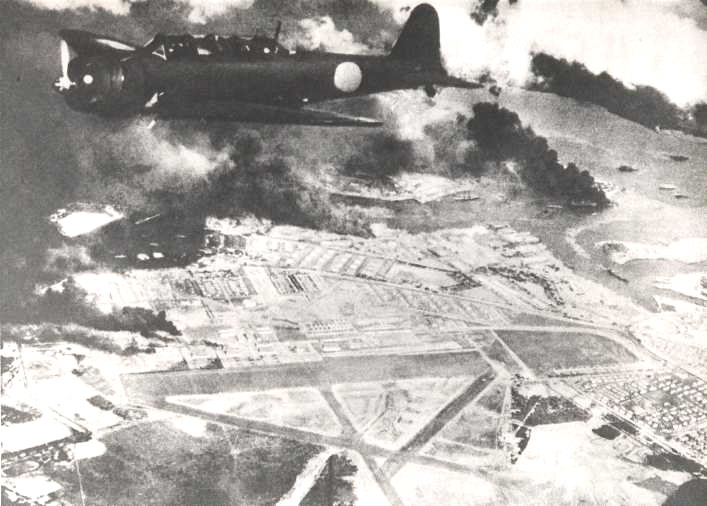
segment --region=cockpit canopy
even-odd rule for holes
[[[235,36],[223,37],[213,34],[198,36],[188,34],[180,35],[172,35],[158,34],[144,47],[153,54],[165,60],[170,61],[201,58],[205,58],[218,60],[223,59],[235,59],[247,61],[254,61],[270,59],[277,55],[288,54],[288,50],[274,39],[258,35],[248,38]]]

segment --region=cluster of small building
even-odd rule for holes
[[[279,294],[285,296],[299,294],[309,294],[318,292],[322,289],[322,284],[321,280],[318,276],[314,276],[309,273],[297,271],[292,272],[280,270],[267,269],[271,281]]]
[[[696,377],[680,372],[660,372],[651,374],[641,374],[621,373],[593,376],[586,376],[576,380],[576,386],[588,393],[597,401],[610,408],[623,417],[667,437],[682,433],[707,422],[707,383]]]
[[[229,349],[222,351],[217,350],[216,353],[219,358],[223,368],[235,368],[282,364],[287,364],[307,362],[313,362],[321,360],[320,354],[314,349],[310,343],[289,343],[271,342],[258,345],[257,349],[255,353],[234,349]]]
[[[673,439],[689,452],[697,461],[702,463],[703,466],[707,466],[707,426],[703,426],[698,429],[680,435]]]
[[[76,443],[88,441],[92,434],[67,420],[65,424],[46,415],[32,415],[30,420],[24,420],[18,423],[9,423],[5,420],[0,430],[3,446],[2,451],[3,499],[11,501],[15,504],[41,505],[58,504],[64,492],[63,487],[57,482],[46,477],[41,471],[44,466],[61,465],[69,465],[74,457],[72,449]],[[16,410],[3,406],[3,409]]]
[[[390,279],[403,267],[407,272],[426,268],[422,265],[411,265],[405,261],[283,238],[254,234],[242,238],[247,257],[270,266],[267,270],[267,284],[273,286],[279,295],[285,295],[313,293],[321,290],[321,280],[312,271],[319,272],[323,277],[328,275],[350,277],[384,283],[394,281],[400,284],[400,279]],[[447,314],[476,321],[508,321],[503,309],[499,305],[474,303],[466,299],[438,294],[428,290],[410,290],[377,283],[366,283],[362,286],[377,302],[408,307],[414,310],[439,314]],[[255,265],[247,269],[241,268],[238,272],[245,289],[235,295],[252,296],[260,291],[257,282],[253,279],[257,273]],[[194,272],[190,282],[196,282],[206,274]],[[232,277],[224,277],[224,282],[233,285],[236,279]],[[207,296],[211,293],[203,290],[193,292]],[[217,292],[213,298],[222,299]],[[219,237],[227,237],[219,232]],[[454,282],[450,275],[450,283]]]
[[[358,277],[383,281],[387,280],[387,275],[396,262],[394,259],[387,258],[327,247],[309,243],[259,236],[251,236],[248,250],[249,254],[261,259],[272,265],[283,267],[295,267],[299,269],[319,271],[350,277]]]
[[[255,289],[252,283],[242,271],[235,272],[231,270],[221,270],[217,271],[193,271],[190,277],[171,279],[169,280],[174,293],[183,293],[190,296],[205,297],[216,300],[235,301],[247,298],[255,294]]]
[[[500,224],[489,227],[495,232],[488,242],[489,246],[501,250],[501,255],[511,263],[518,265],[529,266],[535,266],[556,265],[546,246],[541,242],[539,238],[527,232],[520,232],[515,230],[504,224]]]
[[[654,336],[647,336],[643,335],[641,341],[650,346],[651,349],[663,356],[667,357],[672,361],[698,374],[702,377],[707,377],[707,348],[693,345],[688,342],[664,339]]]
[[[513,281],[539,283],[552,303],[560,299],[548,280],[522,268],[531,264],[557,268],[539,239],[531,234],[517,232],[503,224],[458,233],[442,232],[421,237],[398,232],[388,240],[385,236],[374,241],[363,240],[348,241],[288,234],[287,227],[278,227],[266,234],[255,232],[244,232],[243,228],[211,231],[207,241],[215,252],[238,252],[250,263],[258,263],[274,267],[304,271],[316,271],[325,274],[405,285],[432,291],[451,289],[459,284],[459,276],[467,275],[481,265],[488,265],[498,260],[499,254],[492,250],[501,250],[500,257],[517,258],[515,270],[490,273]],[[511,287],[501,287],[502,299],[509,298],[514,304],[519,294]],[[475,250],[472,263],[467,250],[479,233],[485,237]],[[479,286],[479,282],[475,280],[471,287]],[[538,304],[531,303],[526,305],[537,308]],[[542,310],[546,304],[540,304]]]
[[[432,238],[419,245],[409,244],[399,256],[399,248],[387,248],[386,241],[337,241],[336,236],[289,237],[286,227],[267,232],[245,225],[212,222],[207,233],[204,247],[215,253],[186,269],[138,270],[94,280],[87,291],[96,293],[98,306],[143,306],[169,311],[172,319],[180,326],[181,311],[190,316],[182,322],[185,335],[178,346],[158,346],[144,367],[152,361],[157,369],[235,367],[320,359],[316,354],[362,353],[377,348],[449,349],[469,346],[462,334],[473,324],[507,324],[517,310],[495,298],[492,303],[446,291],[444,287],[458,284],[455,268],[442,262],[426,264],[424,250],[445,244],[453,239]],[[430,321],[413,332],[408,328],[387,332],[359,329],[356,320],[323,318],[319,321],[295,322],[291,332],[301,336],[276,336],[272,327],[267,333],[245,329],[241,319],[249,310],[286,300],[310,300],[318,296],[330,285],[336,284],[340,294],[342,281],[371,307],[385,307],[403,314],[417,313],[431,317]],[[532,237],[508,235],[502,242],[535,244]],[[289,340],[300,341],[303,337],[315,346],[292,350],[286,344]],[[446,255],[450,258],[460,255],[451,249]]]
[[[509,320],[508,308],[495,304],[488,304],[462,297],[447,295],[377,283],[363,283],[361,287],[370,298],[373,304],[384,304],[388,306],[394,306],[430,314],[445,315],[469,321],[503,323]]]

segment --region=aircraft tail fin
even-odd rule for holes
[[[427,67],[441,67],[440,46],[440,31],[438,14],[430,4],[421,4],[413,9],[403,29],[390,54],[390,58],[418,62],[423,64]]]

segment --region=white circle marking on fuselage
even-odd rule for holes
[[[336,66],[334,77],[334,86],[341,91],[348,93],[352,93],[358,89],[362,81],[362,72],[359,66],[353,62],[343,62]]]

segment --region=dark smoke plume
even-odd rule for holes
[[[686,112],[674,104],[661,91],[649,86],[637,86],[632,90],[605,72],[598,75],[591,73],[583,64],[556,58],[544,53],[538,53],[533,56],[531,64],[532,73],[539,79],[527,88],[537,91],[547,92],[598,105],[619,116],[650,128],[674,129],[697,135],[707,135],[707,124],[704,119],[706,104],[698,104],[693,111],[694,120],[690,120]]]
[[[346,175],[358,177],[363,176],[379,180],[395,175],[403,171],[409,171],[415,168],[416,162],[416,156],[414,150],[414,145],[412,141],[404,140],[392,133],[387,132],[382,134],[373,134],[365,139],[359,150],[347,159],[343,167],[343,171]]]
[[[481,175],[484,170],[484,166],[478,155],[478,151],[475,140],[469,138],[466,126],[468,119],[464,114],[458,114],[455,120],[431,123],[425,126],[424,133],[432,142],[435,164],[453,177],[467,176],[470,174],[476,176]]]
[[[239,164],[221,167],[208,177],[208,184],[202,202],[205,206],[203,213],[218,216],[238,216],[245,212],[269,219],[274,222],[359,235],[368,235],[369,232],[362,217],[354,211],[333,205],[326,194],[308,184],[303,178],[303,171],[298,170],[294,158],[272,157],[262,159],[256,158],[261,149],[257,135],[249,134],[241,137],[236,143]]]
[[[151,310],[139,307],[123,307],[106,314],[100,311],[87,300],[87,292],[77,285],[74,278],[70,277],[61,284],[61,290],[47,289],[45,293],[36,297],[33,302],[33,320],[64,324],[73,323],[106,331],[127,331],[139,333],[145,337],[152,337],[156,331],[162,331],[174,336],[182,335],[172,322],[168,321],[164,311],[156,313]]]
[[[142,352],[147,353],[154,353],[156,347],[160,345],[159,341],[152,340],[131,332],[120,332],[106,331],[73,323],[61,323],[43,322],[38,324],[3,324],[0,328],[0,334],[4,340],[26,343],[31,342],[72,342],[93,349],[121,355],[129,355]]]
[[[700,103],[695,105],[692,111],[693,117],[697,125],[700,135],[707,137],[707,103]]]
[[[498,10],[498,5],[501,0],[480,0],[473,11],[471,12],[470,16],[478,25],[482,25],[490,18],[492,19],[497,17],[499,13]],[[514,4],[519,0],[507,0],[510,5]]]
[[[609,202],[605,194],[596,184],[593,178],[586,170],[580,171],[574,163],[569,163],[566,167],[559,163],[557,152],[549,148],[548,142],[544,137],[536,135],[531,128],[523,126],[518,115],[494,103],[481,102],[473,106],[474,115],[467,123],[468,137],[477,143],[470,157],[480,163],[513,160],[519,164],[519,176],[531,189],[540,194],[570,202],[590,202],[599,207],[607,206]],[[478,170],[478,165],[471,170]]]
[[[358,41],[376,48],[387,43],[380,34],[398,32],[391,15],[368,2],[258,0],[248,9],[233,9],[201,26],[189,24],[186,4],[169,0],[135,2],[128,15],[117,15],[102,9],[44,10],[20,0],[5,0],[0,21],[0,60],[3,66],[0,88],[2,107],[0,220],[0,319],[26,317],[25,302],[38,282],[57,281],[71,272],[92,266],[93,261],[80,251],[69,248],[46,218],[55,210],[75,201],[111,204],[130,217],[173,212],[192,222],[218,207],[213,201],[218,185],[229,184],[235,193],[222,194],[229,202],[218,210],[233,217],[247,212],[300,224],[314,224],[342,231],[366,231],[356,212],[329,205],[324,195],[307,188],[304,169],[309,170],[318,163],[338,163],[350,156],[365,134],[312,128],[269,126],[253,127],[260,139],[250,139],[238,124],[204,125],[189,121],[163,123],[151,130],[133,122],[115,123],[71,111],[50,87],[59,74],[58,31],[62,28],[79,28],[142,44],[156,33],[211,32],[230,34],[269,33],[278,18],[283,21],[283,34],[292,33],[303,18],[331,15],[337,28],[350,30]],[[287,212],[286,205],[295,205],[294,211]],[[248,177],[256,181],[233,181]],[[284,187],[278,187],[282,176]]]

